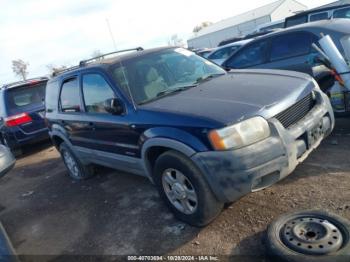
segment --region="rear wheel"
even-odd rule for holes
[[[67,146],[65,142],[62,142],[59,150],[61,154],[63,160],[68,170],[70,177],[76,180],[83,180],[89,178],[94,175],[93,168],[92,166],[83,165],[79,160],[74,154],[71,149]]]
[[[217,200],[209,187],[202,174],[190,159],[179,153],[174,151],[167,151],[160,156],[156,161],[154,172],[154,179],[161,197],[165,202],[177,218],[185,222],[194,226],[204,226],[208,224],[219,214],[222,209],[224,204]]]

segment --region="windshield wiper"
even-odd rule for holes
[[[156,96],[150,99],[145,100],[138,103],[138,105],[140,105],[156,100],[161,97],[174,93],[183,91],[190,88],[195,87],[198,85],[196,84],[190,84],[192,85],[184,86],[172,89],[162,91],[158,93],[157,94]]]
[[[204,77],[200,77],[196,80],[195,84],[199,84],[204,82],[215,77],[222,76],[220,75],[225,75],[225,73],[217,73],[219,74],[214,74],[208,75]]]
[[[173,93],[174,93],[186,90],[186,89],[197,86],[198,85],[194,84],[192,85],[184,86],[173,89],[171,89],[159,92],[156,96],[157,97],[159,97]]]

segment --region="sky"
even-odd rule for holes
[[[29,77],[35,77],[49,74],[48,65],[59,66],[63,65],[70,66],[76,65],[79,61],[90,57],[95,50],[99,50],[103,53],[107,53],[113,50],[140,46],[147,48],[167,45],[168,41],[172,35],[176,34],[185,41],[192,36],[192,31],[194,27],[204,21],[216,22],[232,16],[240,14],[266,4],[271,3],[275,0],[246,0],[242,1],[228,0],[101,0],[61,0],[57,1],[39,0],[0,0],[0,85],[19,80],[12,71],[12,60],[21,59],[29,63]],[[333,2],[328,0],[298,0],[310,8]],[[109,29],[108,23],[115,41],[113,42]]]

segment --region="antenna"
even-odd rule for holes
[[[117,48],[113,33],[112,32],[109,21],[106,17],[106,21],[109,32],[114,46],[114,49],[117,50]]]

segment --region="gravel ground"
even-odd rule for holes
[[[155,189],[147,179],[107,169],[101,168],[97,176],[87,181],[77,182],[70,179],[57,151],[49,145],[43,145],[27,150],[26,155],[19,159],[14,169],[0,181],[0,218],[8,233],[18,254],[23,255],[50,255],[54,256],[78,254],[91,255],[163,255],[167,254],[180,255],[250,255],[258,256],[264,254],[263,236],[268,224],[280,215],[286,212],[305,209],[321,209],[333,212],[350,219],[350,163],[349,159],[350,139],[350,121],[346,119],[338,119],[336,128],[332,135],[289,177],[268,189],[248,195],[231,205],[210,225],[201,229],[191,227],[176,220],[160,200]]]

